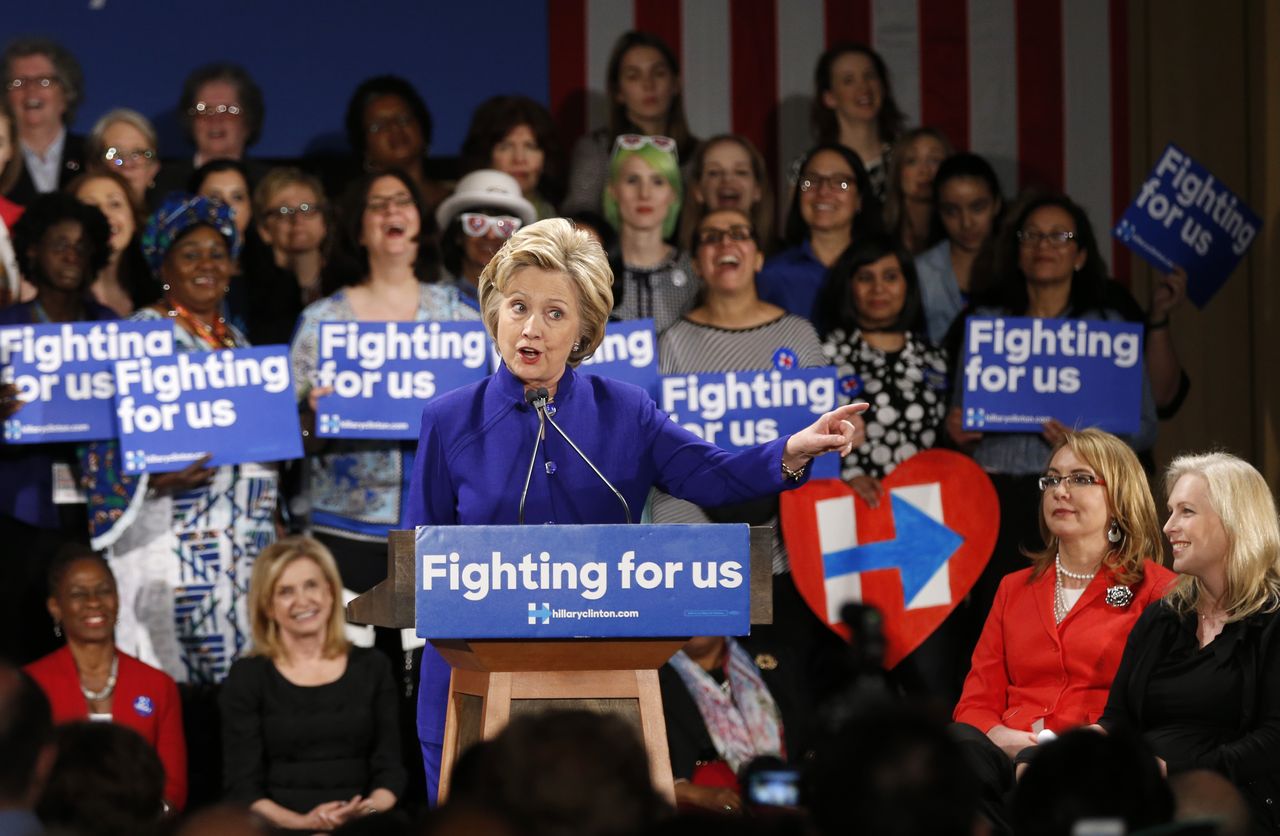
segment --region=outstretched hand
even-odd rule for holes
[[[808,427],[793,435],[788,439],[784,456],[784,465],[793,470],[800,470],[812,459],[825,453],[839,451],[841,456],[847,455],[857,446],[862,444],[866,437],[864,422],[860,414],[871,406],[864,402],[845,405],[823,415]]]

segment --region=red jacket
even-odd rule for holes
[[[1060,625],[1054,622],[1055,571],[1050,569],[1031,581],[1031,568],[1012,573],[1002,579],[976,649],[953,719],[987,732],[997,724],[1029,732],[1035,720],[1044,719],[1044,728],[1059,732],[1097,721],[1101,715],[1130,630],[1145,608],[1163,595],[1177,575],[1153,561],[1146,560],[1142,580],[1131,587],[1135,597],[1125,608],[1105,604],[1105,592],[1116,583],[1108,570],[1099,571]]]
[[[165,799],[178,810],[184,807],[187,796],[187,775],[186,750],[179,697],[174,680],[165,673],[117,650],[118,661],[117,682],[111,705],[112,721],[137,732],[156,749],[165,771]],[[88,720],[88,705],[80,689],[79,675],[69,648],[65,646],[28,665],[25,669],[38,683],[49,699],[55,724]]]

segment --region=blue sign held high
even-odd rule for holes
[[[476,321],[457,322],[324,322],[319,324],[316,386],[332,388],[334,392],[318,399],[317,434],[326,437],[377,439],[417,439],[423,402],[439,394],[482,379],[489,374],[489,345],[483,325]]]
[[[9,326],[0,329],[0,380],[17,384],[23,407],[4,423],[4,442],[12,444],[27,444],[114,439],[117,427],[113,412],[114,387],[113,364],[117,359],[160,358],[172,355],[174,347],[172,323],[113,321]]]
[[[1222,286],[1251,246],[1261,228],[1261,220],[1241,199],[1183,150],[1170,143],[1113,230],[1115,237],[1158,270],[1168,273],[1178,266],[1186,271],[1188,278],[1187,293],[1193,303],[1202,308]]]

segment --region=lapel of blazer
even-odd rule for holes
[[[1055,569],[1049,568],[1031,584],[1031,591],[1043,627],[1055,645],[1060,645],[1060,640],[1058,628],[1054,614],[1054,601]]]

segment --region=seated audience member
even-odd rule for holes
[[[955,731],[982,786],[985,812],[997,824],[1003,819],[1003,795],[1014,785],[1014,757],[1038,743],[1042,730],[1060,734],[1075,727],[1095,723],[1102,714],[1126,638],[1144,609],[1168,589],[1174,574],[1157,563],[1162,553],[1154,503],[1145,474],[1132,450],[1116,436],[1094,429],[1064,433],[1040,479],[1039,524],[1044,546],[1036,552],[1026,552],[1033,564],[1002,579],[972,659],[972,665],[954,714]]]
[[[1252,812],[1255,828],[1273,832],[1280,827],[1280,764],[1275,756],[1280,743],[1280,563],[1280,524],[1273,496],[1264,478],[1250,464],[1223,452],[1175,458],[1166,474],[1169,518],[1163,529],[1172,546],[1173,567],[1182,576],[1163,601],[1147,610],[1132,629],[1100,724],[1106,729],[1128,729],[1140,734],[1170,774],[1193,769],[1210,769],[1224,774],[1242,792]]]
[[[621,35],[611,51],[606,70],[606,89],[610,104],[608,125],[580,137],[573,149],[570,164],[569,185],[562,212],[603,211],[602,199],[612,174],[611,161],[616,137],[623,134],[666,136],[674,140],[679,160],[691,160],[698,143],[689,130],[683,104],[681,71],[675,53],[661,38],[646,32],[630,31]]]
[[[1018,836],[1074,836],[1080,832],[1137,833],[1171,822],[1174,813],[1173,796],[1149,752],[1136,737],[1127,734],[1103,735],[1079,728],[1043,745],[1020,779],[1009,803],[1014,834]],[[1098,829],[1081,831],[1078,827],[1085,821],[1098,822]]]
[[[4,753],[0,760],[0,832],[17,836],[36,836],[44,831],[33,813],[36,801],[42,791],[56,754],[52,741],[52,721],[49,703],[42,690],[30,677],[6,663],[0,661],[0,752]]]
[[[613,319],[653,318],[656,331],[660,334],[693,306],[700,286],[688,256],[667,242],[675,231],[683,199],[683,184],[678,162],[676,141],[670,137],[623,134],[616,141],[603,198],[605,216],[618,234],[621,269],[615,268]]]
[[[287,344],[290,340],[298,318],[304,307],[321,298],[320,278],[325,259],[325,247],[331,221],[326,197],[319,179],[294,167],[279,167],[269,170],[253,191],[253,217],[258,240],[248,242],[242,257],[244,275],[251,278],[246,284],[248,337],[254,345]]]
[[[24,165],[5,195],[14,202],[25,206],[39,194],[56,191],[84,168],[84,136],[67,132],[83,96],[83,73],[75,57],[62,45],[46,38],[23,36],[8,42],[2,58],[7,98],[17,119],[16,152],[22,155]]]
[[[401,171],[408,175],[421,197],[422,211],[430,218],[437,207],[452,191],[453,183],[433,178],[427,166],[433,134],[433,120],[425,102],[410,82],[397,76],[384,75],[370,78],[360,83],[348,103],[345,120],[346,133],[350,147],[364,174]]]
[[[800,673],[777,647],[765,653],[763,643],[716,636],[692,637],[659,672],[677,805],[723,813],[743,812],[742,790],[738,781],[744,767],[760,756],[800,763],[807,752],[810,718]]]
[[[160,167],[157,132],[151,122],[139,112],[126,108],[117,108],[107,112],[96,121],[86,141],[86,152],[89,168],[106,168],[118,172],[127,182],[133,203],[143,207],[154,194],[155,183]]]
[[[538,102],[523,96],[496,96],[485,101],[475,110],[462,149],[462,170],[468,172],[483,169],[495,169],[511,176],[519,183],[524,198],[534,206],[537,220],[557,216],[556,206],[563,194],[563,162],[556,127],[549,112]]]
[[[114,578],[104,558],[84,546],[65,547],[49,568],[49,608],[57,633],[65,637],[66,646],[27,666],[27,672],[41,685],[52,705],[54,723],[62,724],[85,720],[116,723],[137,732],[156,750],[164,769],[164,799],[169,808],[183,809],[187,794],[187,768],[181,709],[176,684],[168,675],[116,649],[114,635],[119,603]]]
[[[761,298],[813,322],[815,304],[828,270],[852,243],[880,230],[880,204],[871,190],[871,184],[858,156],[843,145],[829,144],[811,149],[801,160],[800,175],[787,217],[783,240],[785,247],[765,263],[758,280]]]
[[[244,68],[234,63],[218,62],[202,66],[191,72],[184,81],[177,108],[178,117],[195,151],[191,159],[168,159],[157,179],[155,193],[161,201],[172,192],[186,190],[193,172],[213,160],[227,159],[245,162],[248,180],[257,179],[259,165],[246,160],[246,150],[260,138],[265,116],[265,105],[261,89]]]
[[[940,165],[953,151],[951,144],[939,130],[928,127],[919,127],[906,132],[895,144],[889,160],[887,189],[884,204],[884,227],[906,251],[913,255],[921,252],[936,242],[943,232],[934,226],[936,194],[934,180]]]
[[[1118,285],[1108,279],[1092,227],[1083,209],[1064,195],[1036,195],[1025,202],[1006,224],[996,245],[992,288],[974,301],[970,316],[1052,318],[1123,321]],[[954,445],[970,453],[993,481],[1002,511],[995,553],[970,593],[970,611],[975,616],[972,632],[977,633],[977,620],[985,617],[1002,576],[1022,568],[1019,551],[1037,542],[1037,482],[1052,451],[1069,430],[1056,418],[1045,422],[1041,432],[986,433],[963,428],[963,375],[957,372],[945,426]],[[1149,381],[1143,374],[1139,430],[1124,440],[1140,454],[1154,446],[1157,418]],[[964,320],[959,319],[953,327],[948,349],[953,365],[963,356]],[[1158,546],[1145,556],[1159,552]]]
[[[769,175],[762,156],[748,138],[739,134],[721,134],[707,140],[698,146],[690,165],[686,209],[681,216],[680,245],[690,252],[694,250],[694,234],[703,215],[716,210],[738,210],[749,217],[763,253],[769,255],[775,246],[775,207]]]
[[[493,739],[484,743],[469,764],[466,758],[459,761],[458,782],[451,786],[449,803],[494,812],[507,821],[516,823],[526,836],[552,836],[571,833],[583,836],[624,836],[646,832],[670,812],[652,786],[647,755],[635,728],[618,716],[577,710],[549,710],[541,713],[517,716]]]
[[[855,153],[868,171],[870,188],[859,193],[865,195],[873,194],[881,204],[886,197],[887,165],[891,149],[903,130],[904,117],[893,95],[887,66],[881,55],[863,44],[843,42],[832,45],[820,57],[815,68],[811,118],[814,139],[819,145],[839,144]],[[803,176],[801,164],[793,167],[793,182]]]
[[[460,297],[467,304],[479,312],[478,283],[480,274],[501,246],[521,227],[537,220],[535,206],[523,195],[518,181],[504,172],[490,169],[480,169],[471,172],[460,179],[453,194],[442,202],[436,211],[437,226],[441,231],[440,242],[441,258],[446,274],[443,283],[455,287]]]
[[[0,657],[24,665],[56,648],[44,603],[47,597],[45,577],[49,561],[64,542],[85,540],[85,509],[65,489],[74,482],[75,444],[0,446],[0,537],[7,554],[0,562],[0,586],[9,598],[0,611]],[[64,193],[37,196],[14,228],[14,240],[22,270],[37,289],[34,300],[0,309],[0,326],[117,319],[116,313],[94,301],[88,290],[93,278],[109,259],[109,226],[102,212]],[[16,384],[0,384],[0,419],[8,420],[23,406]],[[55,486],[61,484],[64,490],[55,497]]]
[[[987,160],[975,154],[957,153],[946,158],[938,168],[933,183],[933,224],[946,235],[942,240],[916,257],[915,262],[920,281],[921,295],[929,342],[941,346],[955,319],[968,304],[972,287],[976,287],[975,276],[983,262],[990,268],[990,243],[1000,222],[1004,204],[997,175]]]
[[[90,288],[93,297],[121,317],[127,317],[136,309],[156,302],[159,289],[152,278],[141,249],[140,234],[144,216],[142,204],[132,196],[127,183],[118,171],[94,167],[67,185],[67,192],[83,203],[97,207],[108,220],[110,231],[110,255],[106,263],[98,272]]]
[[[227,798],[248,805],[275,826],[292,830],[328,831],[353,818],[391,810],[404,789],[405,775],[400,760],[396,697],[388,659],[377,650],[351,647],[345,639],[341,581],[332,554],[317,540],[294,535],[263,550],[254,566],[249,592],[255,654],[235,662],[220,695]]]
[[[102,836],[156,836],[164,831],[166,811],[164,795],[165,770],[154,749],[135,731],[114,723],[86,722],[69,723],[54,730],[54,741],[57,752],[47,783],[36,807],[38,816],[51,833]]]
[[[842,836],[851,832],[895,836],[970,836],[983,832],[973,780],[959,749],[937,722],[921,713],[899,706],[887,706],[860,712],[817,746],[814,759],[806,766],[803,799],[818,833],[828,836]]]
[[[11,238],[11,229],[22,213],[24,208],[4,196],[16,182],[22,171],[22,155],[17,146],[16,122],[13,110],[7,96],[0,96],[0,308],[20,300],[22,279],[15,256]],[[28,298],[33,291],[27,284]]]
[[[1206,769],[1195,769],[1168,776],[1168,783],[1175,802],[1174,821],[1192,825],[1199,824],[1207,826],[1205,832],[1221,836],[1248,836],[1252,831],[1252,819],[1249,807],[1237,787],[1221,773]]]

